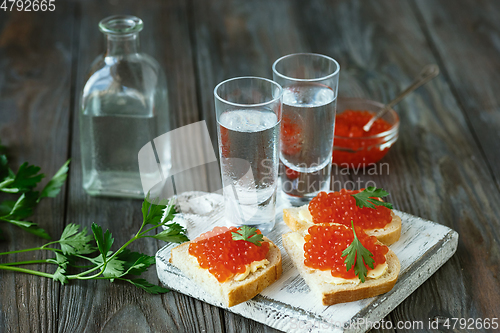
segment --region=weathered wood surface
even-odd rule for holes
[[[468,0],[463,0],[451,2],[426,0],[427,1],[415,1],[416,13],[431,46],[436,54],[437,60],[452,84],[452,92],[464,113],[467,124],[472,130],[474,134],[474,139],[479,147],[479,153],[490,163],[496,182],[500,187],[500,154],[500,112],[499,108],[500,100],[498,83],[500,79],[500,59],[498,55],[500,51],[499,38],[500,22],[498,18],[500,14],[500,3],[496,1],[479,2]]]
[[[432,62],[440,64],[443,74],[396,106],[401,118],[401,137],[385,159],[391,171],[376,175],[337,172],[340,185],[360,179],[360,186],[370,180],[389,190],[397,209],[453,227],[461,236],[456,255],[385,319],[393,321],[441,319],[445,317],[490,318],[500,315],[498,271],[499,264],[500,186],[498,79],[500,25],[498,20],[499,4],[494,0],[486,1],[462,0],[306,1],[181,0],[105,1],[58,1],[54,13],[0,13],[0,140],[10,148],[11,159],[17,167],[25,161],[40,165],[47,174],[53,174],[67,158],[72,157],[71,173],[65,188],[58,198],[42,202],[33,218],[55,238],[67,223],[79,223],[88,226],[95,221],[112,230],[117,243],[125,241],[135,232],[140,219],[140,201],[89,197],[82,191],[76,97],[84,80],[87,67],[96,55],[103,51],[103,39],[97,28],[98,21],[108,15],[122,13],[135,14],[144,20],[145,28],[141,35],[142,50],[157,59],[165,69],[170,89],[171,110],[176,127],[206,119],[214,144],[216,138],[212,88],[223,79],[243,75],[271,77],[271,63],[281,55],[296,52],[317,52],[333,56],[341,65],[340,96],[366,97],[386,102],[409,83],[423,65]],[[277,332],[268,327],[174,292],[161,296],[152,296],[126,284],[86,281],[63,287],[43,278],[0,272],[0,332],[108,332],[128,330],[138,332]],[[0,251],[30,247],[43,241],[1,223],[8,239],[0,244]],[[142,241],[136,248],[152,254],[163,244]],[[198,180],[211,189],[217,189],[210,170]],[[16,255],[4,260],[26,260],[34,257]],[[153,269],[147,277],[151,281],[158,281]],[[377,330],[377,332],[405,332],[409,330]]]
[[[41,167],[47,176],[53,175],[67,159],[68,146],[71,92],[72,40],[72,32],[74,28],[74,18],[64,14],[73,12],[73,4],[61,4],[58,13],[15,13],[11,15],[0,13],[0,137],[3,145],[9,146],[8,155],[14,169],[26,161]],[[49,280],[27,275],[18,275],[5,271],[0,271],[0,332],[57,332],[59,311],[60,285]],[[65,202],[67,185],[55,200],[43,200],[38,207],[33,219],[52,236],[59,235],[65,223]],[[0,252],[29,248],[42,245],[45,241],[6,223],[0,223],[7,241],[0,241]],[[21,261],[47,258],[48,253],[7,255],[2,261]],[[0,200],[9,199],[9,195],[1,195]],[[44,266],[40,266],[34,268],[43,270]]]

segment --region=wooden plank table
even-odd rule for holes
[[[16,167],[25,161],[41,166],[44,173],[53,174],[68,158],[72,159],[68,181],[57,198],[41,202],[33,219],[55,237],[69,222],[88,226],[95,221],[112,231],[117,243],[127,241],[141,221],[140,201],[87,196],[82,190],[77,109],[78,99],[88,65],[103,49],[103,39],[97,28],[98,20],[112,14],[135,14],[144,20],[145,28],[141,35],[142,50],[157,59],[165,69],[168,79],[171,110],[176,127],[205,119],[216,148],[213,87],[225,78],[246,75],[271,77],[271,63],[282,55],[298,52],[315,52],[333,56],[341,65],[339,96],[365,97],[386,102],[407,85],[426,63],[438,63],[443,74],[420,89],[396,107],[401,119],[400,139],[383,160],[390,170],[374,175],[351,171],[348,175],[334,172],[335,187],[359,179],[361,186],[369,180],[390,191],[392,201],[397,209],[449,226],[460,233],[457,254],[384,319],[395,324],[399,321],[424,321],[426,330],[428,321],[443,323],[446,318],[500,318],[500,284],[498,276],[500,265],[500,93],[500,2],[467,0],[307,1],[182,0],[96,1],[56,1],[55,12],[0,12],[0,139],[9,149],[10,160]],[[127,284],[100,281],[78,281],[66,286],[44,278],[0,271],[0,332],[275,332],[270,328],[175,292],[155,297]],[[0,252],[42,245],[42,240],[7,224],[0,224],[8,240],[0,242]],[[136,249],[153,255],[163,242],[144,241],[134,245]],[[32,254],[19,254],[1,258],[2,262],[41,259],[50,254],[44,253],[35,258]],[[198,180],[209,190],[216,187],[209,174]],[[152,282],[158,282],[152,268],[145,278]],[[412,330],[393,328],[375,332],[407,332]],[[466,331],[488,331],[474,328]]]

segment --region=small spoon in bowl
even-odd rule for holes
[[[384,109],[379,112],[372,118],[363,127],[364,132],[368,132],[375,121],[380,118],[395,105],[403,99],[410,93],[422,85],[426,83],[439,74],[439,67],[435,64],[429,64],[424,67],[417,77],[409,87],[402,92],[395,98],[387,104],[385,105]]]

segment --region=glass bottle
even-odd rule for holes
[[[157,61],[139,51],[139,33],[143,27],[142,19],[132,16],[111,16],[99,22],[99,28],[106,36],[107,48],[106,53],[100,56],[92,63],[88,77],[81,96],[80,111],[80,134],[83,180],[83,188],[91,195],[100,195],[144,198],[138,164],[138,152],[148,142],[169,130],[167,91],[165,76]]]

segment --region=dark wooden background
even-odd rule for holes
[[[215,122],[212,92],[215,85],[226,78],[244,75],[271,77],[271,63],[282,55],[298,52],[316,52],[334,57],[341,65],[340,96],[366,97],[386,102],[407,85],[426,63],[438,63],[442,74],[395,107],[401,118],[400,139],[383,161],[389,164],[391,173],[373,176],[352,174],[339,180],[372,180],[390,191],[396,208],[440,223],[459,231],[460,238],[457,252],[444,266],[385,318],[395,323],[402,320],[441,321],[448,317],[479,318],[500,317],[500,242],[500,2],[495,0],[417,0],[359,1],[214,0],[68,1],[56,0],[56,11],[46,13],[0,12],[0,138],[9,148],[11,160],[16,167],[25,161],[41,166],[46,173],[53,174],[68,158],[72,159],[69,179],[57,199],[42,201],[33,218],[55,238],[69,222],[89,226],[94,221],[112,230],[117,243],[122,243],[135,233],[141,220],[141,201],[91,197],[85,194],[81,185],[77,100],[89,64],[104,48],[103,38],[97,28],[98,20],[112,14],[132,14],[141,17],[146,24],[141,36],[142,50],[156,58],[164,67],[168,78],[171,108],[176,127],[205,119],[215,140]],[[0,271],[0,332],[276,332],[270,328],[175,292],[153,297],[130,285],[100,281],[73,282],[68,287],[41,277]],[[0,243],[0,252],[42,245],[42,240],[2,223],[8,240]],[[162,244],[153,241],[142,241],[135,248],[153,255]],[[35,259],[31,253],[1,259],[12,261]],[[158,282],[153,268],[146,276],[151,282]],[[405,332],[410,330],[391,329],[383,332]]]

